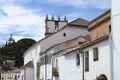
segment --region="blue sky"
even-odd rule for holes
[[[4,44],[8,39],[10,34],[13,34],[13,38],[17,41],[21,39],[22,38],[31,38],[36,40],[37,41],[43,38],[44,36],[44,32],[45,22],[44,22],[46,14],[48,14],[51,19],[51,15],[54,15],[56,18],[59,14],[60,15],[62,19],[65,15],[67,17],[68,21],[71,21],[78,18],[83,18],[90,21],[104,12],[110,8],[110,0],[0,0],[0,45]]]

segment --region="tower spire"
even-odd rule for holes
[[[52,20],[54,20],[54,15],[52,15]]]
[[[48,20],[48,13],[46,16],[46,20]]]
[[[58,16],[58,21],[60,21],[60,16]]]
[[[64,18],[64,21],[67,21],[66,15]]]

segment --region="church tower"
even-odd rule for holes
[[[51,35],[52,34],[53,34],[57,32],[62,28],[68,23],[68,19],[67,21],[66,16],[65,16],[64,20],[61,20],[59,15],[57,20],[55,20],[53,14],[51,19],[49,19],[48,15],[46,15],[45,24],[45,36],[47,37]]]

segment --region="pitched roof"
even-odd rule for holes
[[[84,26],[88,26],[89,21],[86,20],[81,18],[79,18],[67,24],[72,25],[76,25],[80,26],[80,25]]]

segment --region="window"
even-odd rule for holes
[[[64,38],[66,35],[66,33],[63,33]]]
[[[58,21],[55,21],[55,25],[58,26]]]
[[[93,49],[93,61],[98,61],[99,59],[98,48],[96,47],[94,48]]]
[[[46,64],[50,64],[51,62],[51,56],[50,55],[46,55]]]
[[[86,72],[89,71],[89,51],[86,51],[85,54],[85,70]]]
[[[17,75],[15,75],[15,79],[17,79]]]
[[[40,63],[41,66],[45,64],[45,56],[44,56],[39,59],[41,60]]]
[[[18,75],[18,78],[20,78],[20,75]]]
[[[56,68],[58,68],[58,59],[56,59]]]
[[[111,25],[109,25],[109,34],[111,31]]]
[[[56,33],[59,29],[58,25],[58,21],[55,21],[55,31]]]
[[[77,66],[80,65],[80,55],[78,54],[76,54],[76,64]]]

